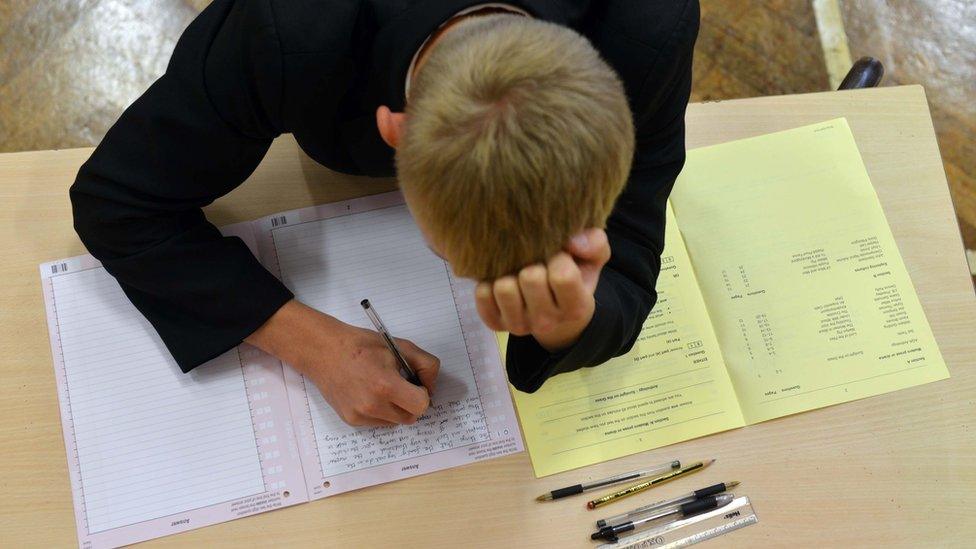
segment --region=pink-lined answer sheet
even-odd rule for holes
[[[427,248],[398,192],[292,211],[223,228],[224,234],[240,237],[263,263],[305,303],[358,326],[370,326],[358,303],[365,297],[374,302],[394,336],[410,339],[441,359],[441,373],[430,410],[414,425],[391,428],[353,428],[340,421],[314,386],[285,364],[245,344],[183,375],[152,328],[125,296],[116,282],[92,256],[80,256],[40,265],[80,547],[112,547],[155,538],[348,491],[521,451],[522,442],[494,335],[477,318],[470,281],[454,279],[445,263]]]
[[[474,302],[472,281],[455,279],[445,262],[430,251],[398,193],[388,193],[356,200],[285,212],[259,221],[259,247],[262,257],[275,258],[265,264],[294,292],[298,300],[356,326],[372,327],[359,304],[366,297],[377,307],[392,335],[409,340],[441,359],[441,369],[430,409],[415,425],[392,428],[353,428],[343,423],[311,384],[289,367],[284,370],[310,497],[315,499],[367,486],[523,450],[522,441],[494,334],[478,318]]]

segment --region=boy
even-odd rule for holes
[[[126,111],[81,170],[71,191],[77,232],[159,334],[185,372],[245,340],[280,358],[308,376],[345,421],[359,426],[411,423],[426,410],[438,371],[438,360],[405,340],[400,344],[427,391],[400,379],[390,354],[375,333],[348,325],[300,303],[254,259],[239,240],[221,237],[199,209],[240,184],[258,164],[275,136],[290,131],[310,157],[337,171],[379,176],[397,174],[409,208],[432,248],[449,262],[457,274],[481,280],[475,293],[480,315],[492,329],[511,331],[506,362],[510,380],[519,390],[535,391],[550,375],[600,363],[629,350],[656,298],[654,288],[663,241],[665,201],[684,160],[683,115],[690,88],[691,53],[698,26],[698,2],[563,1],[543,0],[488,3],[466,0],[410,1],[324,0],[296,2],[216,0],[181,37],[165,75]]]

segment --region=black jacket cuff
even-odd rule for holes
[[[251,280],[247,282],[248,287],[242,294],[249,303],[238,321],[226,325],[224,329],[207,333],[206,337],[196,336],[188,336],[182,340],[176,335],[169,336],[164,341],[181,370],[185,373],[217,357],[239,345],[259,328],[284,305],[294,297],[293,293],[289,290],[275,277],[265,271],[268,280]],[[255,270],[254,274],[259,279],[265,278],[260,271]]]

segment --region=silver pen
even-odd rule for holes
[[[618,525],[650,512],[655,511],[688,503],[707,496],[717,494],[733,488],[739,484],[738,480],[733,482],[715,484],[678,497],[660,501],[634,509],[628,512],[617,515],[604,519],[599,520],[595,523],[599,529],[608,526]]]
[[[619,540],[619,534],[631,531],[655,521],[667,518],[667,522],[662,520],[662,524],[670,523],[685,517],[692,516],[725,506],[734,500],[734,494],[718,494],[704,497],[682,505],[660,509],[652,514],[616,525],[602,527],[598,532],[591,534],[592,540],[604,539],[613,543]]]
[[[361,304],[367,316],[384,340],[397,362],[403,376],[412,383],[418,386],[422,385],[419,378],[404,357],[392,336],[383,323],[375,309],[370,303],[368,299],[362,299]]]

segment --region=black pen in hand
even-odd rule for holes
[[[361,304],[367,316],[381,336],[394,356],[398,364],[402,376],[415,385],[422,386],[421,382],[415,371],[409,365],[396,343],[394,339],[385,326],[376,311],[370,303],[368,299],[362,299]]]

